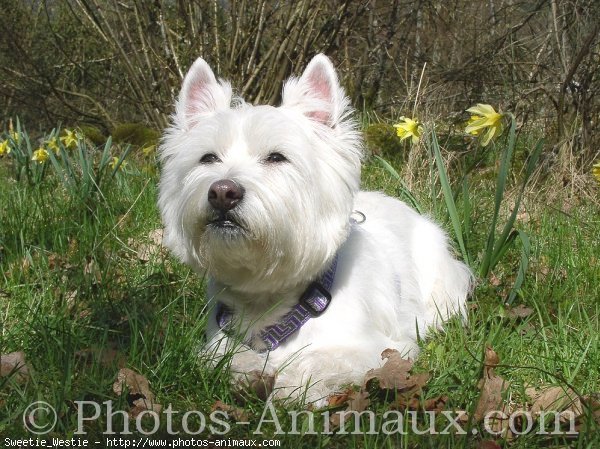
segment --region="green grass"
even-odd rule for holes
[[[24,350],[30,367],[30,380],[21,384],[13,377],[0,378],[0,437],[33,437],[23,427],[22,415],[28,404],[43,399],[56,409],[59,420],[49,436],[70,437],[77,428],[77,401],[113,401],[113,410],[129,410],[127,399],[112,392],[120,362],[101,363],[100,358],[82,359],[80,351],[111,348],[127,360],[124,365],[147,377],[158,402],[181,413],[173,416],[173,429],[182,432],[181,415],[195,409],[208,417],[216,400],[245,409],[250,425],[229,423],[230,431],[223,437],[253,439],[274,438],[281,441],[281,447],[408,448],[476,447],[482,436],[472,434],[472,429],[483,430],[480,424],[465,425],[468,435],[417,435],[408,428],[406,435],[275,434],[274,423],[261,425],[262,435],[254,435],[266,405],[257,398],[241,399],[229,388],[225,369],[210,370],[196,355],[205,327],[204,281],[168,255],[155,254],[146,261],[137,256],[140,245],[148,242],[147,234],[161,225],[156,206],[157,175],[150,160],[133,160],[96,194],[81,199],[55,176],[47,175],[38,183],[15,181],[8,157],[0,160],[0,292],[1,354]],[[518,246],[511,247],[493,270],[496,282],[481,278],[471,300],[468,327],[452,320],[443,331],[422,342],[423,353],[417,361],[417,369],[432,374],[422,397],[448,396],[445,410],[465,410],[472,413],[478,400],[485,346],[493,346],[502,361],[496,371],[510,382],[511,401],[523,404],[525,386],[568,385],[582,395],[600,391],[600,355],[598,281],[600,277],[597,248],[600,223],[597,204],[582,196],[567,215],[556,204],[546,207],[546,193],[555,189],[548,181],[541,181],[524,195],[530,217],[526,224],[517,220],[516,229],[527,232],[531,241],[529,268],[515,301],[536,311],[524,320],[507,317],[505,302],[516,279],[522,252]],[[495,182],[473,172],[469,197],[473,212],[467,250],[476,256],[486,245],[494,202]],[[507,447],[599,447],[598,428],[591,423],[577,438],[529,434],[509,442],[497,441]],[[413,187],[411,193],[423,212],[438,219],[453,236],[452,227],[439,186],[429,184],[426,173],[424,182]],[[364,188],[383,190],[394,196],[405,196],[407,188],[376,160],[367,160],[363,175]],[[106,413],[84,425],[88,440],[101,439],[106,428]],[[370,407],[380,426],[391,401],[374,397]],[[302,409],[301,405],[277,408],[282,428],[290,431],[293,422],[286,412]],[[189,418],[189,428],[198,429],[201,424],[197,416]],[[112,422],[115,432],[123,427],[121,416]],[[165,421],[154,437],[167,434]],[[438,431],[449,423],[440,416]],[[456,202],[459,215],[464,213],[461,200]],[[419,429],[426,428],[425,418],[419,418]],[[515,191],[519,184],[513,180],[510,187]],[[210,437],[208,429],[198,437]],[[323,426],[317,415],[317,429]]]

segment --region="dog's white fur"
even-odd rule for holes
[[[307,400],[317,402],[346,383],[360,382],[368,369],[380,366],[382,350],[391,347],[412,358],[418,353],[417,337],[455,313],[465,316],[465,302],[472,281],[469,269],[451,256],[445,234],[437,225],[397,200],[379,193],[359,191],[362,143],[347,100],[329,58],[317,54],[299,79],[291,79],[284,85],[282,106],[252,106],[232,97],[230,84],[217,80],[205,60],[197,59],[185,78],[171,127],[166,131],[160,150],[163,165],[159,202],[165,227],[165,243],[178,257],[199,273],[208,272],[210,304],[220,301],[233,310],[240,334],[237,338],[223,334],[216,322],[214,309],[208,321],[206,354],[231,355],[231,371],[241,373],[260,371],[276,375],[275,392],[281,396],[307,393]],[[261,353],[240,343],[279,319],[294,306],[308,285],[327,270],[337,252],[339,259],[329,308],[322,316],[310,319],[295,335],[271,353]],[[229,212],[241,228],[234,232],[220,232],[207,225],[214,212],[206,197],[212,182],[231,179],[246,190],[241,203]],[[288,162],[268,163],[265,158],[274,151],[284,155]],[[207,164],[198,162],[207,152],[217,155],[218,162]],[[352,223],[351,216],[355,209],[367,216],[363,223]]]

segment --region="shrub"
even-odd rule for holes
[[[122,123],[124,124],[117,125],[111,133],[113,141],[118,144],[126,143],[139,148],[151,146],[157,144],[160,137],[160,132],[156,130],[139,123]]]

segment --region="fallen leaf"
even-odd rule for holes
[[[524,223],[528,223],[530,220],[530,215],[528,212],[524,211],[518,213],[516,219],[521,222]]]
[[[113,385],[113,391],[119,396],[123,394],[125,385],[127,387],[128,393],[127,399],[132,408],[129,415],[134,418],[140,413],[145,410],[150,410],[159,413],[163,406],[154,402],[155,397],[150,388],[148,380],[143,376],[128,368],[121,368],[118,373],[117,378]]]
[[[245,405],[250,397],[256,397],[261,400],[266,401],[272,392],[274,387],[275,379],[275,375],[269,375],[260,371],[256,370],[245,374],[245,379],[240,381],[235,387],[235,389],[232,393],[235,400],[239,405]]]
[[[473,416],[475,422],[480,422],[489,412],[496,411],[506,412],[506,408],[501,395],[508,389],[508,382],[494,372],[494,368],[499,364],[499,357],[491,347],[487,347],[485,353],[483,375],[477,386],[482,390],[475,410]]]
[[[159,250],[156,246],[152,244],[143,243],[138,246],[137,253],[137,259],[143,262],[149,262],[152,258]]]
[[[128,239],[128,245],[137,250],[136,251],[137,259],[143,262],[147,262],[149,261],[158,255],[164,253],[164,247],[162,246],[163,234],[163,229],[158,229],[150,231],[147,235],[147,242],[143,243],[138,243],[132,238]]]
[[[561,411],[568,410],[572,412],[577,416],[581,415],[583,411],[580,399],[575,392],[568,387],[564,388],[560,386],[553,386],[539,391],[531,388],[526,389],[526,393],[533,401],[530,412],[534,416],[543,411]]]
[[[346,416],[353,416],[355,412],[362,412],[366,410],[370,404],[369,393],[363,389],[349,392],[347,399],[348,399],[346,410],[336,412],[330,416],[330,423],[333,428],[339,427],[343,418],[345,423]]]
[[[525,318],[533,314],[534,310],[521,304],[521,305],[507,309],[506,314],[507,317],[512,318]]]
[[[150,402],[144,399],[140,398],[141,399],[134,400],[133,403],[134,406],[130,409],[129,414],[134,420],[138,415],[144,411],[150,411],[154,412],[159,415],[162,410],[162,405],[152,402]]]
[[[423,400],[421,399],[419,394],[415,394],[409,397],[405,395],[399,395],[393,405],[393,407],[401,411],[407,410],[433,411],[438,413],[445,409],[445,406],[448,401],[448,396],[443,395]]]
[[[93,283],[101,283],[102,274],[95,259],[90,259],[84,267],[84,275],[91,278],[96,282]]]
[[[349,396],[352,391],[355,391],[351,388],[350,388],[346,390],[346,391],[334,394],[329,396],[327,400],[328,406],[331,407],[339,407],[343,405],[348,402]]]
[[[10,375],[15,381],[22,382],[29,378],[29,368],[25,360],[25,355],[23,351],[18,351],[3,355],[0,354],[0,377],[6,377]]]
[[[248,422],[249,418],[247,413],[244,409],[226,404],[219,400],[218,400],[211,406],[211,412],[218,411],[223,411],[227,413],[227,415],[232,417],[237,422]]]
[[[50,253],[48,256],[48,267],[50,270],[54,270],[54,269],[59,267],[62,266],[62,260],[60,255],[56,253]]]
[[[423,387],[429,379],[428,373],[422,373],[411,375],[410,372],[414,363],[411,359],[403,359],[398,351],[391,349],[385,349],[381,355],[382,359],[387,359],[384,365],[380,368],[369,370],[366,374],[364,381],[364,387],[368,389],[376,382],[379,388],[389,390],[396,390],[400,392]]]
[[[148,239],[156,245],[158,246],[162,246],[163,234],[163,230],[162,228],[158,228],[153,230],[148,233]]]
[[[269,396],[272,393],[275,381],[275,376],[255,371],[250,374],[255,374],[249,378],[248,387],[257,397],[263,401],[266,401]]]
[[[600,393],[596,393],[584,396],[581,399],[582,402],[591,413],[596,423],[600,426]]]
[[[489,281],[492,286],[497,287],[501,285],[501,281],[493,272],[492,274],[491,272]]]

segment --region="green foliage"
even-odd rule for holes
[[[127,143],[139,148],[156,145],[160,137],[160,132],[154,129],[148,127],[140,123],[124,123],[116,126],[111,133],[114,143]]]
[[[57,182],[70,198],[75,198],[84,203],[88,203],[97,195],[102,196],[105,189],[109,184],[118,179],[118,174],[131,147],[127,146],[124,151],[112,145],[112,138],[108,138],[102,147],[89,146],[88,141],[74,131],[65,130],[65,135],[61,136],[61,129],[56,129],[41,138],[39,146],[34,150],[28,133],[23,130],[19,121],[17,121],[16,130],[6,135],[10,150],[6,156],[9,171],[17,182],[25,180],[32,186],[43,186],[46,176],[52,176],[51,182]],[[36,153],[44,153],[40,159]],[[120,152],[119,157],[112,154],[116,152]]]
[[[375,155],[388,158],[392,157],[395,158],[399,156],[403,157],[407,154],[406,149],[407,147],[397,136],[395,128],[391,125],[386,123],[375,123],[367,126],[364,132],[365,143],[369,152]]]
[[[515,229],[516,219],[525,189],[537,165],[543,146],[541,141],[536,145],[526,165],[520,189],[509,216],[503,224],[499,222],[500,209],[505,199],[506,188],[516,143],[516,119],[510,115],[511,124],[507,138],[507,142],[501,155],[499,171],[496,175],[494,201],[491,217],[487,225],[487,235],[483,247],[473,246],[470,241],[474,233],[472,226],[475,209],[472,202],[474,187],[469,184],[468,173],[454,173],[453,177],[462,179],[459,192],[455,193],[450,182],[447,168],[444,163],[440,146],[435,130],[430,129],[428,147],[431,161],[435,164],[435,172],[438,176],[442,194],[455,239],[458,244],[462,258],[477,274],[482,279],[486,279],[511,248],[520,240],[521,254],[517,276],[507,298],[508,303],[513,302],[524,281],[530,257],[530,239],[526,232]],[[402,182],[400,174],[384,159],[376,157],[389,174],[400,183],[400,192],[418,211],[422,209],[406,185]],[[499,225],[502,232],[496,232]]]
[[[8,143],[8,154],[5,156],[12,161],[12,171],[14,178],[18,181],[24,180],[30,184],[35,185],[41,183],[46,173],[46,165],[38,163],[33,160],[34,149],[28,134],[23,129],[18,119],[15,130],[8,133],[3,137]]]
[[[480,278],[487,278],[496,265],[513,245],[517,238],[521,241],[521,256],[519,268],[519,275],[516,279],[508,298],[509,304],[515,299],[517,291],[521,288],[527,268],[530,254],[529,236],[523,231],[515,230],[515,222],[525,188],[533,173],[543,147],[541,140],[529,159],[522,183],[521,188],[510,215],[502,227],[501,233],[497,235],[497,230],[500,208],[504,199],[507,181],[510,171],[512,158],[516,142],[516,119],[511,115],[511,124],[508,134],[507,143],[501,157],[500,166],[497,176],[492,217],[488,226],[488,234],[484,249],[477,249],[476,254],[471,254],[467,251],[469,239],[472,233],[471,225],[472,221],[470,216],[473,209],[470,198],[471,193],[466,176],[462,184],[463,212],[466,218],[461,222],[459,213],[448,178],[447,171],[443,162],[439,145],[434,130],[430,135],[430,147],[434,157],[447,210],[464,260],[471,265],[475,264],[475,268]]]
[[[131,396],[117,396],[112,388],[122,363],[146,377],[157,402],[180,412],[173,414],[173,429],[188,438],[180,427],[182,414],[195,409],[209,415],[217,399],[243,409],[249,424],[238,424],[231,413],[229,438],[252,440],[275,438],[283,447],[316,448],[469,448],[487,439],[512,448],[598,448],[598,428],[591,411],[586,409],[579,435],[525,434],[511,441],[485,433],[475,423],[462,424],[467,433],[428,434],[424,412],[417,409],[419,434],[411,429],[407,410],[402,415],[407,422],[406,434],[369,434],[366,420],[357,434],[276,434],[274,426],[262,423],[262,435],[254,434],[266,403],[255,398],[241,399],[229,382],[227,368],[213,369],[207,361],[196,357],[207,321],[204,281],[158,247],[151,258],[139,258],[139,247],[150,244],[148,233],[161,226],[156,204],[158,176],[138,176],[136,160],[114,174],[106,164],[100,181],[95,177],[107,147],[64,148],[70,161],[54,156],[62,174],[50,160],[30,167],[34,170],[45,167],[44,177],[29,183],[25,174],[16,182],[13,155],[0,157],[0,194],[0,315],[2,319],[1,354],[24,350],[30,369],[30,382],[20,384],[12,377],[0,378],[0,437],[31,438],[24,428],[22,416],[29,403],[44,399],[59,412],[52,437],[72,437],[78,418],[74,400],[113,401],[113,412],[131,410]],[[535,202],[531,221],[516,230],[530,236],[527,274],[522,280],[520,300],[535,312],[525,318],[508,317],[509,308],[498,302],[515,286],[516,266],[525,253],[519,250],[519,236],[494,267],[500,285],[478,284],[467,326],[455,319],[420,343],[422,351],[415,365],[417,370],[432,376],[420,393],[423,401],[444,395],[446,412],[465,410],[471,417],[481,394],[478,386],[484,366],[483,351],[490,345],[501,357],[497,372],[510,382],[510,400],[519,405],[527,401],[525,390],[528,386],[569,385],[582,397],[600,390],[600,346],[598,288],[597,237],[600,233],[597,204],[583,196],[569,214],[545,206],[545,199]],[[474,175],[464,183],[456,172],[462,166],[441,164],[447,173],[456,209],[467,252],[476,266],[482,258],[494,212],[497,186]],[[400,180],[391,175],[382,161],[375,158],[366,161],[364,187],[394,193]],[[422,211],[441,221],[449,214],[432,199],[439,196],[440,185],[436,179],[435,190],[418,183],[409,194],[420,201]],[[371,397],[370,407],[379,429],[385,413],[399,408],[402,398]],[[97,420],[84,421],[85,439],[104,441],[106,426],[105,407]],[[305,410],[302,404],[274,402],[284,432],[292,428],[288,412]],[[93,180],[101,187],[83,204],[74,190]],[[498,213],[495,242],[499,242],[505,222]],[[502,198],[516,175],[510,164]],[[161,429],[149,439],[165,435],[165,413],[161,413]],[[439,415],[436,430],[444,430],[450,421]],[[22,131],[22,151],[27,154],[27,133]],[[113,421],[116,432],[122,425],[121,413]],[[433,153],[428,163],[438,175]],[[306,430],[307,422],[301,417],[298,428]],[[537,193],[556,186],[538,185]],[[194,438],[212,438],[207,430]],[[189,428],[199,428],[192,414]],[[56,130],[41,143],[61,134]],[[129,427],[137,435],[133,418]],[[143,429],[153,429],[151,419]],[[506,155],[507,147],[498,147]]]
[[[95,195],[101,195],[106,185],[115,178],[124,160],[132,147],[128,146],[121,156],[111,156],[112,141],[109,137],[100,153],[97,148],[89,148],[84,140],[78,140],[75,151],[70,155],[64,145],[60,145],[60,149],[57,155],[49,151],[50,160],[63,186],[71,196],[79,198],[82,202],[86,203]]]

